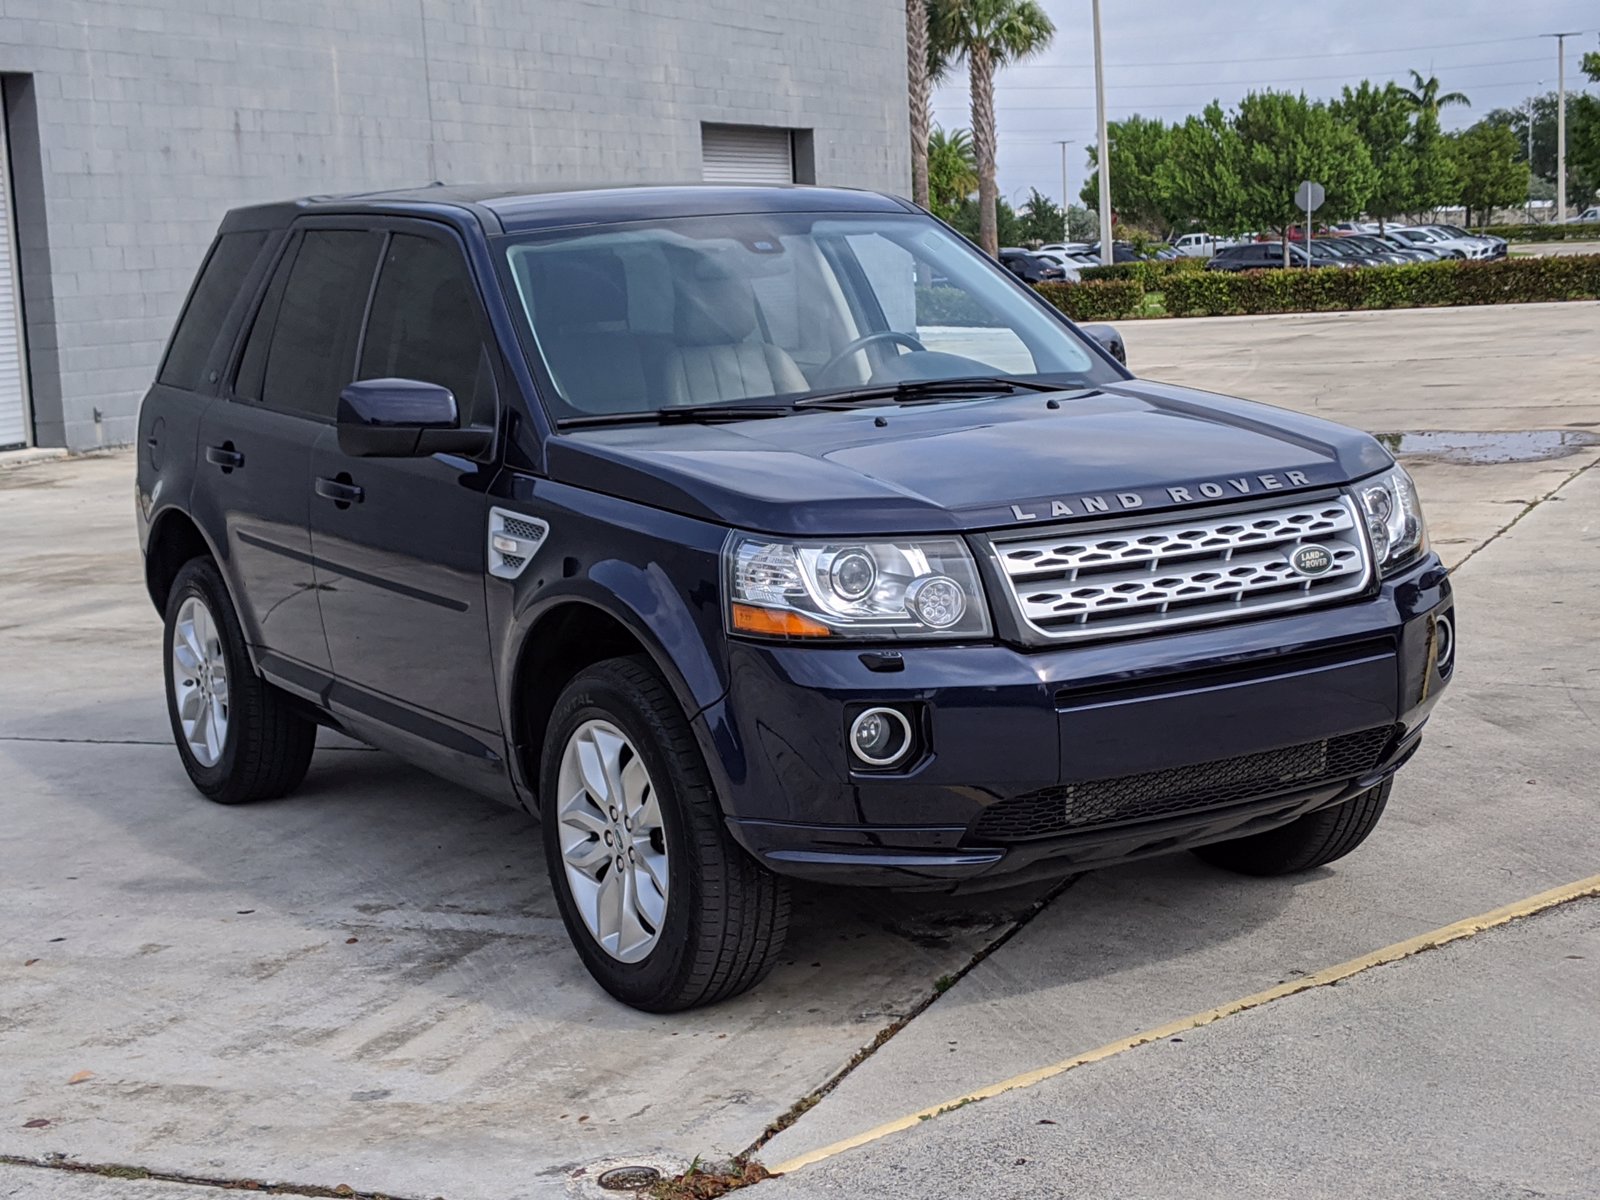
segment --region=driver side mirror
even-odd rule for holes
[[[452,391],[440,385],[409,379],[384,378],[355,381],[340,393],[336,416],[337,438],[342,452],[353,457],[426,457],[436,453],[480,454],[493,444],[492,430],[460,427],[457,403]]]
[[[1080,331],[1097,342],[1121,364],[1126,365],[1126,351],[1122,337],[1116,329],[1106,324],[1079,325]]]

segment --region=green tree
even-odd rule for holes
[[[1422,109],[1417,111],[1407,145],[1411,168],[1411,190],[1405,204],[1405,210],[1419,216],[1451,202],[1458,191],[1455,164],[1449,143],[1441,130],[1437,114]]]
[[[1400,89],[1401,94],[1414,111],[1437,117],[1441,108],[1456,105],[1470,107],[1470,100],[1464,93],[1458,92],[1441,93],[1441,84],[1437,76],[1431,76],[1426,79],[1414,69],[1410,71],[1413,83],[1411,89]]]
[[[1019,221],[1018,236],[1023,243],[1047,243],[1066,240],[1067,212],[1036,189],[1030,189],[1030,196],[1018,214]]]
[[[958,129],[948,133],[936,125],[928,139],[929,209],[943,219],[950,220],[960,203],[971,195],[979,183],[970,135],[967,130]]]
[[[998,198],[995,209],[997,245],[1014,246],[1022,241],[1019,217],[1005,199]],[[977,199],[969,196],[960,201],[949,219],[951,225],[970,240],[976,242],[979,234],[980,213]]]
[[[1526,163],[1518,160],[1516,136],[1508,127],[1481,122],[1450,139],[1459,196],[1467,211],[1467,223],[1471,225],[1475,212],[1481,225],[1492,221],[1494,208],[1521,205],[1528,195],[1529,168]]]
[[[1168,155],[1173,129],[1160,119],[1135,116],[1108,124],[1111,166],[1111,205],[1117,220],[1140,226],[1170,230],[1175,214],[1158,169]],[[1093,168],[1080,193],[1080,199],[1090,208],[1099,209],[1098,148],[1091,146],[1087,151]]]
[[[996,72],[1006,65],[1032,56],[1047,48],[1054,34],[1054,25],[1036,0],[937,0],[931,37],[937,53],[952,62],[966,61],[969,70],[973,144],[979,179],[978,193],[979,245],[989,254],[996,254],[1000,245],[996,177],[996,126],[994,94]]]
[[[1244,145],[1232,120],[1215,100],[1199,116],[1192,116],[1171,131],[1167,156],[1158,167],[1159,185],[1165,193],[1170,211],[1183,220],[1198,223],[1203,229],[1216,234],[1236,234],[1249,229],[1254,218],[1249,209],[1244,187]]]
[[[1251,226],[1285,231],[1297,218],[1293,197],[1301,181],[1318,181],[1325,190],[1325,202],[1316,215],[1316,220],[1335,221],[1360,215],[1373,191],[1377,174],[1367,147],[1355,130],[1335,120],[1327,104],[1309,102],[1304,94],[1262,92],[1246,95],[1232,121],[1242,144],[1241,171],[1244,217]],[[1285,263],[1289,257],[1285,240]]]
[[[1335,119],[1353,129],[1367,146],[1376,173],[1372,192],[1366,203],[1365,212],[1382,222],[1408,209],[1414,190],[1415,167],[1408,141],[1414,107],[1406,92],[1391,82],[1379,87],[1365,80],[1355,90],[1345,85],[1341,97],[1330,104]]]

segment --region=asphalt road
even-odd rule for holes
[[[1600,447],[1567,442],[1529,461],[1471,465],[1450,448],[1413,461],[1442,554],[1457,565],[1463,660],[1453,687],[1377,834],[1352,858],[1297,881],[1241,881],[1181,857],[1085,876],[1035,915],[1036,892],[960,904],[816,890],[804,894],[788,962],[756,994],[692,1016],[648,1019],[605,1000],[576,965],[554,915],[529,823],[374,752],[327,738],[302,794],[242,811],[208,807],[189,790],[168,739],[159,685],[159,626],[139,586],[128,454],[0,471],[0,671],[0,1154],[39,1163],[51,1156],[229,1181],[268,1179],[454,1200],[591,1194],[597,1168],[620,1161],[673,1165],[743,1149],[799,1101],[807,1111],[759,1152],[773,1166],[823,1150],[874,1126],[1600,870],[1594,772],[1600,677],[1592,658],[1600,550]],[[1595,1072],[1594,903],[1572,905],[1113,1057],[1032,1087],[945,1114],[759,1186],[752,1195],[1175,1195],[1596,1193]],[[1306,408],[1382,432],[1600,430],[1600,304],[1125,324],[1131,360],[1145,374]],[[215,1196],[215,1189],[0,1164],[0,1197]]]

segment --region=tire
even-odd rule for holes
[[[182,567],[170,591],[166,608],[163,650],[167,705],[174,738],[186,771],[197,790],[216,803],[235,804],[281,797],[298,787],[308,770],[316,739],[316,723],[295,709],[287,696],[255,674],[234,608],[219,570],[209,558],[195,558]],[[222,736],[206,739],[198,726],[186,731],[182,709],[186,700],[192,717],[196,699],[211,723],[216,712],[226,715],[208,727]],[[209,672],[195,661],[192,619],[199,605],[207,619],[199,635],[211,664]],[[220,708],[212,708],[204,701],[220,694]]]
[[[549,721],[540,767],[541,826],[549,873],[564,923],[579,955],[594,979],[612,996],[637,1009],[660,1014],[723,1001],[756,985],[774,966],[788,930],[789,902],[786,882],[761,866],[733,841],[689,723],[667,685],[647,658],[629,657],[604,661],[578,674],[560,695]],[[610,763],[609,774],[580,776],[580,763]],[[619,792],[626,800],[620,807],[606,802]],[[655,882],[660,874],[667,880],[664,893]],[[608,923],[602,912],[623,915]]]
[[[1340,859],[1358,847],[1374,829],[1385,809],[1392,786],[1392,779],[1335,806],[1310,813],[1280,828],[1242,838],[1198,847],[1193,852],[1206,863],[1242,874],[1266,877],[1304,872]]]

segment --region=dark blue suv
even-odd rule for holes
[[[552,883],[573,942],[597,981],[626,1003],[659,1012],[710,1002],[751,987],[775,961],[789,920],[785,877],[884,887],[978,889],[1183,849],[1247,874],[1301,871],[1343,856],[1369,834],[1453,667],[1452,597],[1409,478],[1367,434],[1261,405],[1135,380],[1102,346],[942,224],[897,198],[824,188],[673,187],[542,193],[437,188],[246,207],[226,216],[141,411],[137,501],[149,592],[164,617],[168,704],[179,753],[198,790],[222,804],[283,796],[304,778],[319,725],[335,728],[486,794],[539,813]]]

